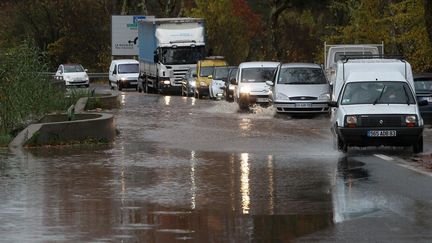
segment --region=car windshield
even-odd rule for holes
[[[278,83],[281,84],[326,84],[327,82],[323,72],[322,69],[318,68],[282,68],[278,78]]]
[[[207,66],[205,67],[201,67],[200,72],[200,76],[203,77],[208,77],[210,74],[211,76],[214,70],[214,66]]]
[[[80,72],[84,72],[84,70],[82,66],[80,65],[64,65],[64,72],[67,73]]]
[[[129,73],[138,73],[139,71],[139,64],[120,64],[118,67],[118,73],[124,73],[122,74]]]
[[[162,51],[162,57],[161,59],[162,63],[169,65],[184,64],[189,64],[196,63],[204,57],[204,47],[200,46],[198,47],[187,47],[167,48],[163,48]]]
[[[342,98],[341,105],[367,104],[415,104],[415,100],[412,94],[412,92],[407,83],[403,82],[383,82],[375,81],[373,82],[360,82],[348,83],[345,88]]]
[[[264,82],[269,81],[273,79],[274,72],[277,68],[262,67],[259,67],[255,68],[243,68],[241,71],[241,82],[247,83],[254,82]]]
[[[414,83],[416,92],[432,92],[432,78],[430,79],[416,79]]]
[[[225,80],[227,78],[229,70],[227,67],[224,67],[220,68],[215,68],[214,71],[213,75],[213,79],[218,80]]]

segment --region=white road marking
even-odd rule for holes
[[[391,157],[381,154],[375,154],[373,155],[384,160],[388,161],[392,161],[395,160]]]
[[[432,177],[432,173],[424,170],[420,169],[408,164],[408,162],[400,158],[398,158],[396,159],[382,154],[374,154],[374,156],[384,160],[387,161],[394,161],[397,163],[393,163],[407,169],[411,170],[424,175]]]

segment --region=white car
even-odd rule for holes
[[[244,62],[239,65],[236,78],[236,82],[237,86],[235,87],[234,96],[234,100],[238,103],[240,110],[245,110],[249,109],[252,105],[256,104],[265,106],[269,104],[269,85],[265,82],[273,80],[274,75],[277,68],[280,63],[278,62]]]
[[[139,65],[139,61],[132,59],[122,59],[118,60],[112,60],[109,70],[109,85],[113,90],[116,86],[120,92],[124,88],[134,88],[139,91],[142,91],[142,89],[138,89]]]
[[[229,72],[232,67],[224,66],[220,67],[215,67],[213,71],[213,73],[211,77],[212,79],[210,83],[209,90],[209,97],[212,99],[220,99],[224,96],[225,83],[227,79]]]
[[[330,105],[335,108],[332,115],[332,130],[335,137],[337,147],[340,151],[347,152],[348,147],[353,146],[363,147],[368,146],[413,146],[414,153],[419,153],[423,151],[423,120],[420,114],[418,106],[427,105],[428,101],[424,100],[417,103],[414,88],[413,76],[410,64],[404,60],[392,59],[360,59],[352,60],[348,59],[338,62],[334,91],[336,95]]]
[[[298,63],[290,63],[279,66],[274,80],[266,83],[272,87],[269,97],[270,101],[276,109],[277,113],[329,113],[329,108],[328,103],[330,99],[330,86],[325,76],[323,69],[318,64]]]
[[[87,69],[85,69],[79,64],[60,64],[55,74],[54,78],[64,80],[67,87],[76,86],[82,86],[89,87],[89,78],[87,74]]]

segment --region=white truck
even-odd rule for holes
[[[324,68],[327,79],[332,87],[334,82],[336,74],[337,62],[347,56],[362,56],[364,55],[375,56],[384,55],[384,43],[378,44],[346,44],[330,45],[325,42],[324,45]]]
[[[342,59],[337,62],[336,75],[334,86],[334,94],[336,98],[328,104],[335,108],[331,119],[333,132],[337,147],[340,151],[347,152],[348,147],[354,146],[358,147],[377,146],[413,146],[414,153],[419,153],[423,151],[423,120],[419,112],[419,106],[428,105],[426,100],[417,102],[414,87],[413,76],[410,64],[402,59],[367,58],[362,60],[359,56],[357,59]]]
[[[140,75],[138,82],[138,91],[163,93],[170,92],[176,92],[180,94],[182,85],[182,79],[191,67],[196,66],[197,61],[205,57],[204,20],[195,18],[155,18],[153,19],[145,19],[138,22],[139,61]]]

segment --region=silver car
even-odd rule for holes
[[[325,113],[329,112],[329,108],[328,103],[330,99],[330,86],[321,67],[317,64],[299,63],[290,63],[288,64],[283,64],[279,66],[273,81],[268,81],[267,84],[271,86],[271,90],[269,98],[278,113]]]
[[[187,72],[185,76],[183,77],[182,82],[182,87],[181,94],[184,96],[191,96],[195,93],[196,83],[196,76],[197,78],[196,71],[196,67],[191,67]]]

